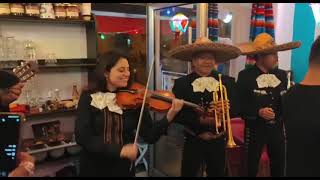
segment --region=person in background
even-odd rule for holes
[[[25,152],[20,152],[18,156],[18,158],[20,162],[17,168],[16,168],[7,176],[10,177],[28,177],[33,175],[34,174],[35,166],[35,161],[34,157]]]
[[[312,45],[309,57],[309,65],[308,70],[303,80],[291,88],[283,97],[282,107],[283,109],[283,117],[286,128],[287,142],[287,176],[294,177],[320,177],[320,170],[319,166],[320,158],[319,151],[320,153],[320,136],[319,132],[320,127],[319,114],[318,115],[320,104],[320,37],[319,35]]]
[[[18,99],[21,94],[24,85],[25,84],[21,83],[14,84],[12,80],[16,81],[16,77],[14,77],[9,73],[0,70],[0,88],[0,100],[0,112],[9,112],[9,104]],[[35,162],[34,157],[24,152],[20,152],[18,156],[18,158],[20,162],[17,168],[10,172],[9,177],[26,177],[31,176],[34,172]],[[9,85],[10,87],[7,86]]]
[[[5,71],[0,70],[0,112],[9,112],[9,104],[18,99],[20,95],[22,92],[22,88],[24,87],[24,83],[20,83],[18,78],[12,74]]]

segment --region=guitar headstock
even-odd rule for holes
[[[21,65],[13,69],[13,73],[23,82],[25,82],[34,76],[39,70],[37,63],[34,61],[29,61],[27,62],[23,61],[19,64]]]

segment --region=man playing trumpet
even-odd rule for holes
[[[181,176],[192,177],[197,176],[202,162],[205,162],[207,176],[225,176],[225,160],[226,134],[226,124],[231,124],[226,122],[228,118],[233,117],[235,113],[234,103],[235,99],[234,94],[235,80],[228,76],[221,76],[218,72],[214,71],[214,66],[218,63],[222,63],[239,56],[240,50],[236,47],[227,44],[215,43],[204,37],[196,39],[195,43],[181,46],[169,52],[169,55],[177,59],[187,61],[191,61],[193,66],[193,72],[176,80],[174,84],[173,91],[176,97],[199,105],[207,111],[198,114],[196,110],[185,106],[177,115],[174,121],[185,126],[185,140],[182,161]],[[230,102],[227,98],[221,101],[221,94],[229,94]],[[229,113],[229,108],[231,111],[231,116]],[[219,90],[224,89],[224,91]],[[234,143],[229,144],[234,145]]]

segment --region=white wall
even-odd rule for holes
[[[294,13],[295,3],[276,3],[275,8],[276,10],[277,8],[277,13],[274,14],[276,20],[275,25],[275,40],[277,44],[287,43],[288,42],[292,41],[293,33],[293,27]],[[283,51],[285,52],[280,52],[278,53],[279,59],[279,68],[286,70],[290,70],[291,68],[291,52],[293,51]]]
[[[32,40],[36,44],[37,54],[37,58],[42,59],[46,56],[47,53],[55,53],[58,58],[87,58],[86,35],[86,30],[84,25],[76,24],[71,24],[35,23],[19,22],[15,22],[1,21],[0,26],[1,33],[5,36],[14,36],[21,46],[23,41],[28,40]]]
[[[315,29],[315,40],[319,35],[320,37],[320,26],[316,26]]]
[[[40,59],[44,59],[48,53],[55,53],[57,59],[87,58],[86,30],[84,25],[76,24],[31,23],[23,22],[18,22],[0,21],[0,31],[3,36],[14,36],[17,41],[18,49],[17,55],[21,58],[23,54],[23,41],[27,40],[31,40],[36,44],[37,58]],[[65,69],[58,72],[56,70],[52,71],[43,70],[38,73],[36,78],[27,83],[25,87],[22,95],[17,102],[24,103],[26,98],[25,97],[26,91],[30,89],[34,89],[33,93],[38,96],[46,97],[49,90],[60,89],[61,93],[60,94],[62,98],[71,98],[72,86],[73,83],[77,83],[79,87],[85,86],[87,82],[86,75],[88,74],[84,71],[80,71],[80,69]]]
[[[218,3],[220,9],[228,10],[233,13],[232,28],[232,40],[234,44],[236,44],[249,41],[250,28],[251,6],[252,3],[240,3],[236,4],[226,3]],[[273,7],[275,30],[275,41],[280,44],[292,41],[293,31],[294,6],[294,3],[273,3]],[[237,78],[239,72],[245,67],[246,58],[245,56],[241,56],[236,59],[231,61],[230,66],[230,76]],[[288,70],[291,68],[291,51],[279,52],[279,66],[281,69]]]
[[[250,27],[251,7],[251,3],[222,3],[218,3],[218,6],[219,10],[221,9],[230,11],[233,15],[232,24],[231,40],[232,39],[234,45],[239,44],[237,43],[247,42],[249,41]],[[230,76],[237,78],[239,72],[245,67],[246,58],[244,55],[230,61]]]

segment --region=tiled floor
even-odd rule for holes
[[[148,176],[146,171],[143,171],[136,173],[136,177],[148,177]]]
[[[140,165],[136,166],[136,177],[148,177],[148,173],[147,173],[145,168],[143,164],[138,164]]]

